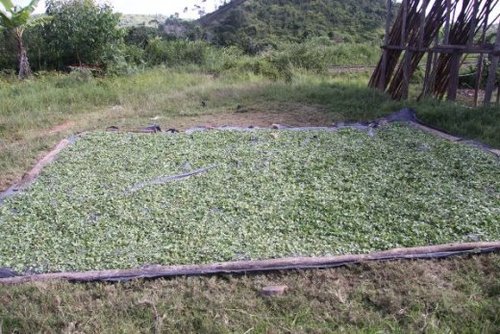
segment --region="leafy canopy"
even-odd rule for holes
[[[27,23],[29,19],[31,14],[35,9],[39,2],[39,0],[32,0],[28,5],[24,7],[20,7],[13,4],[12,0],[0,0],[0,4],[5,8],[0,10],[0,27],[11,29],[19,28]]]

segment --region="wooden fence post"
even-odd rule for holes
[[[498,53],[500,53],[500,20],[499,22],[494,49],[492,56],[487,82],[485,90],[485,96],[484,105],[489,107],[495,86],[496,78],[496,73],[499,62],[499,58]]]

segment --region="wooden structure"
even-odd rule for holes
[[[420,97],[431,96],[441,99],[456,100],[459,83],[460,68],[465,61],[472,58],[477,69],[475,76],[474,101],[477,106],[484,79],[485,65],[489,64],[489,69],[484,87],[484,104],[489,106],[495,89],[498,85],[497,72],[500,55],[500,15],[493,17],[494,10],[499,4],[500,0],[403,0],[395,18],[391,17],[394,12],[394,1],[388,0],[386,30],[383,48],[383,54],[370,80],[369,86],[387,92],[395,99],[408,99],[410,80],[418,69],[425,66],[424,83]],[[487,40],[492,29],[496,29],[496,37],[493,43]],[[500,96],[500,88],[496,96]]]

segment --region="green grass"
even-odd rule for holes
[[[304,271],[251,276],[194,277],[166,280],[141,281],[119,284],[72,284],[60,282],[27,284],[16,286],[0,286],[0,329],[3,333],[68,332],[99,333],[326,333],[336,332],[357,333],[497,333],[500,326],[499,280],[500,256],[496,254],[467,258],[457,258],[440,261],[414,261],[375,263],[329,270]],[[290,288],[284,297],[264,298],[259,296],[259,291],[263,286],[285,284]]]
[[[109,125],[144,126],[154,122],[166,127],[187,116],[210,115],[222,115],[233,113],[238,105],[279,116],[287,114],[289,109],[314,108],[324,114],[324,118],[332,122],[346,120],[370,120],[398,110],[405,106],[412,106],[424,121],[450,132],[483,142],[494,147],[500,147],[500,113],[498,108],[469,109],[460,105],[433,101],[401,103],[392,101],[385,95],[367,88],[367,74],[315,75],[296,71],[291,82],[273,81],[250,72],[228,71],[217,76],[204,73],[194,67],[189,69],[154,69],[128,76],[95,79],[82,74],[61,75],[55,74],[45,74],[34,80],[22,82],[3,80],[0,86],[0,171],[0,188],[4,188],[15,180],[31,166],[40,153],[71,132],[100,129]],[[61,132],[50,132],[51,128],[69,121],[74,125]],[[207,101],[207,107],[201,107],[201,100]]]
[[[441,140],[406,126],[392,125],[379,131],[372,137],[365,133],[347,129],[334,133],[320,131],[304,132],[216,132],[173,135],[145,135],[98,133],[86,135],[63,153],[42,175],[30,189],[8,200],[0,209],[0,233],[3,239],[0,249],[0,267],[11,267],[21,272],[43,272],[138,267],[145,264],[184,264],[294,256],[363,253],[384,249],[456,242],[500,239],[499,162],[493,155],[477,149]],[[182,174],[210,166],[216,167],[202,175],[161,185],[146,185],[149,181],[165,176]]]

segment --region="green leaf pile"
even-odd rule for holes
[[[500,240],[500,163],[497,157],[478,149],[441,140],[404,125],[392,125],[380,130],[372,137],[363,132],[347,129],[333,133],[325,131],[278,131],[264,130],[244,132],[226,131],[170,135],[94,133],[85,136],[67,149],[42,174],[30,188],[7,200],[0,208],[0,267],[10,267],[22,272],[46,272],[138,267],[150,264],[194,264],[220,261],[371,252],[384,249],[456,242]],[[134,192],[127,191],[135,185],[165,176],[182,174],[210,166],[217,166],[205,173],[159,185],[150,185]]]

